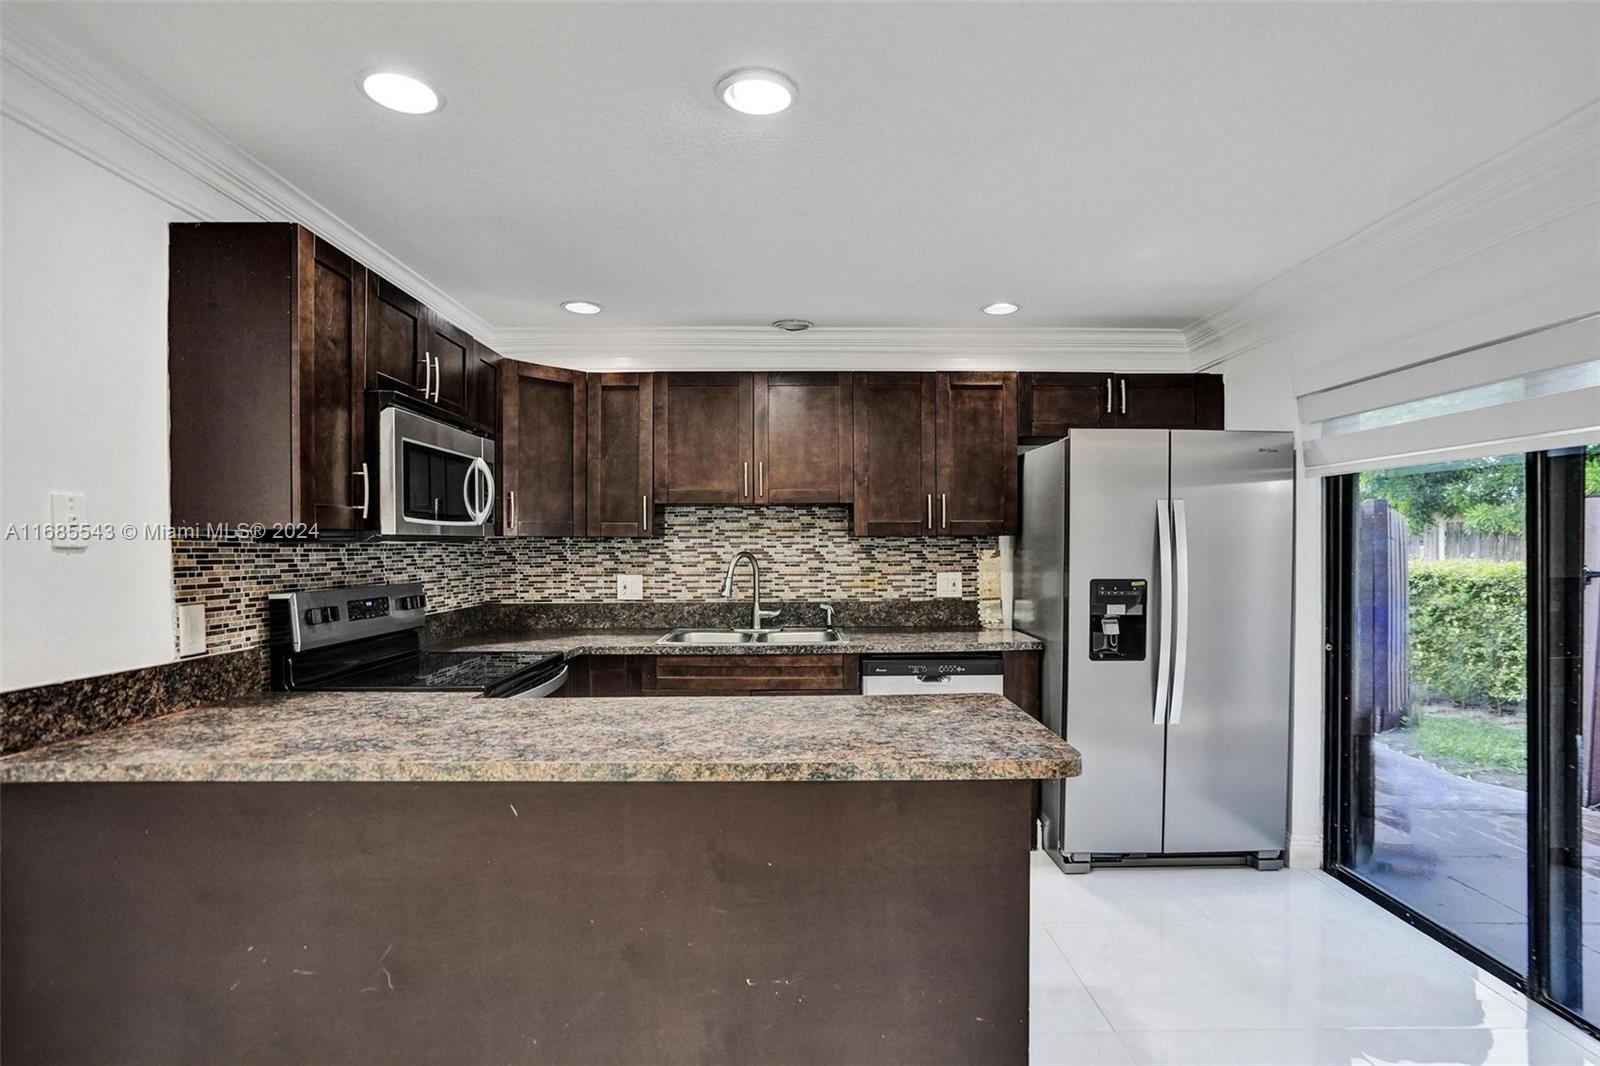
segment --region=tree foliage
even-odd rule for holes
[[[1472,531],[1487,534],[1521,534],[1524,528],[1525,508],[1523,487],[1524,471],[1522,462],[1488,458],[1461,462],[1435,468],[1409,468],[1368,472],[1360,475],[1363,498],[1384,498],[1405,517],[1411,533],[1418,533],[1435,521],[1460,517]]]

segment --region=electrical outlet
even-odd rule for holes
[[[642,581],[642,575],[618,575],[616,581],[616,594],[618,600],[643,600]]]
[[[87,498],[84,493],[53,491],[49,494],[50,500],[50,518],[52,526],[63,527],[88,525]],[[61,550],[85,550],[90,544],[89,538],[77,539],[67,536],[57,536],[51,542],[52,549]]]
[[[201,654],[207,649],[205,604],[201,603],[190,603],[177,605],[178,635],[178,656],[183,657]]]
[[[940,598],[960,598],[962,591],[962,572],[936,572],[936,596]]]

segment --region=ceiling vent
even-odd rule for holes
[[[813,324],[810,320],[795,318],[778,319],[771,324],[776,328],[786,332],[800,332],[812,328]]]

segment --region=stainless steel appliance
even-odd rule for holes
[[[1004,693],[1002,659],[996,655],[971,655],[938,657],[880,656],[863,657],[861,661],[861,684],[863,695],[890,694]]]
[[[489,697],[534,698],[553,695],[564,685],[568,673],[562,653],[537,651],[425,652],[420,644],[426,609],[426,595],[421,582],[289,592],[268,597],[272,640],[272,679],[274,689],[309,691],[473,691]]]
[[[486,536],[492,533],[496,497],[494,468],[496,453],[493,440],[478,433],[379,398],[377,416],[379,529],[382,534],[421,536]]]
[[[1015,548],[1015,624],[1044,642],[1042,699],[1044,722],[1083,752],[1086,772],[1071,781],[1044,782],[1041,799],[1043,845],[1065,871],[1086,872],[1094,862],[1234,855],[1267,867],[1281,866],[1287,823],[1294,478],[1291,434],[1246,432],[1086,430],[1022,456],[1022,527]]]

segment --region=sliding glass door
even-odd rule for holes
[[[1364,471],[1327,480],[1329,629],[1329,870],[1518,986],[1579,1016],[1600,1021],[1600,761],[1588,747],[1600,733],[1594,672],[1600,583],[1585,578],[1600,567],[1600,453],[1573,449]]]

